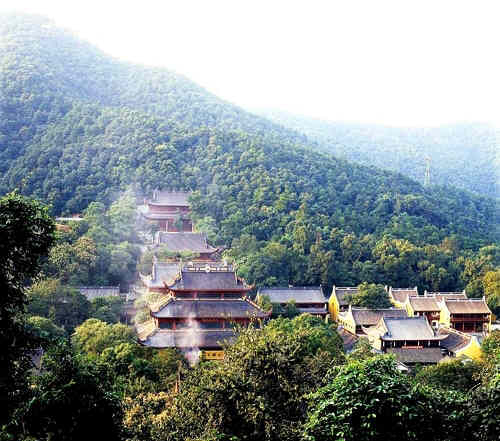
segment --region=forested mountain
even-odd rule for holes
[[[197,218],[207,218],[216,225],[218,242],[228,244],[245,233],[260,241],[278,240],[286,236],[291,243],[303,241],[302,247],[309,248],[317,234],[327,235],[330,229],[337,228],[359,235],[372,234],[381,237],[386,234],[420,243],[438,243],[448,235],[459,234],[468,248],[487,243],[497,238],[497,208],[494,201],[455,190],[441,188],[425,189],[419,184],[401,175],[356,165],[313,151],[299,135],[220,100],[184,78],[167,70],[141,67],[116,61],[38,16],[6,16],[1,18],[0,76],[1,94],[0,162],[2,169],[1,192],[17,188],[23,193],[53,203],[53,213],[73,213],[81,211],[92,201],[110,202],[130,184],[144,194],[156,187],[195,189],[193,205]]]
[[[494,198],[500,197],[500,131],[493,126],[480,123],[458,124],[429,128],[401,128],[362,124],[354,124],[331,122],[294,115],[286,112],[274,110],[261,110],[257,112],[275,122],[305,134],[323,150],[331,153],[340,158],[366,165],[371,165],[385,169],[399,172],[423,184],[428,157],[430,159],[431,185],[449,185]]]
[[[11,159],[22,154],[24,146],[49,125],[65,115],[75,103],[91,103],[108,107],[133,109],[176,121],[189,128],[205,126],[265,133],[276,132],[295,140],[304,138],[263,118],[249,113],[216,97],[183,76],[167,70],[124,63],[106,55],[89,44],[78,39],[70,33],[57,27],[49,20],[42,17],[30,15],[5,14],[0,16],[0,77],[2,117],[0,121],[2,152],[0,170],[5,172]]]

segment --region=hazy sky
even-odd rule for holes
[[[187,76],[219,96],[247,108],[275,108],[323,119],[379,123],[391,125],[435,125],[459,121],[486,121],[500,126],[500,60],[498,47],[500,42],[500,1],[421,0],[315,1],[164,0],[100,1],[0,0],[0,9],[34,12],[45,15],[116,57],[137,62],[164,66]]]

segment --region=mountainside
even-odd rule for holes
[[[0,141],[1,193],[18,187],[21,192],[52,203],[54,213],[72,213],[82,211],[93,199],[108,203],[130,184],[144,194],[155,187],[197,189],[193,202],[196,217],[210,217],[217,226],[218,240],[227,244],[246,233],[260,240],[277,239],[296,230],[307,217],[307,236],[317,231],[339,228],[359,234],[390,235],[409,238],[420,243],[437,243],[450,234],[462,234],[470,247],[497,239],[497,208],[494,201],[455,190],[438,188],[426,189],[416,182],[397,174],[356,165],[314,151],[307,146],[303,136],[242,110],[215,97],[181,76],[162,69],[146,68],[116,61],[38,16],[9,16],[0,18],[0,111]]]
[[[115,60],[68,32],[55,26],[49,19],[33,15],[0,14],[0,85],[2,92],[0,131],[8,137],[0,139],[4,146],[0,163],[0,171],[5,171],[10,160],[22,153],[26,144],[38,132],[65,115],[75,102],[97,104],[108,107],[127,108],[174,120],[189,128],[208,127],[236,130],[249,130],[259,134],[275,132],[297,141],[304,140],[304,136],[241,109],[216,97],[181,75],[164,69],[136,65]],[[14,131],[19,135],[18,139],[8,138]]]
[[[426,159],[430,158],[431,185],[449,185],[494,198],[500,197],[500,132],[488,124],[458,124],[432,128],[398,128],[364,124],[334,123],[290,114],[286,112],[273,110],[263,110],[258,113],[278,123],[307,135],[311,140],[316,141],[323,150],[350,161],[366,165],[371,165],[401,173],[423,184],[427,165]]]

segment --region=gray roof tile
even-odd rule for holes
[[[169,302],[158,311],[151,314],[155,317],[162,318],[225,318],[229,319],[246,318],[265,318],[269,315],[263,311],[254,304],[246,299],[208,300],[180,299],[171,298]]]
[[[259,290],[259,294],[269,296],[271,303],[287,303],[293,299],[297,305],[303,303],[327,303],[327,299],[325,298],[321,287],[292,287],[288,288],[280,287],[264,287]]]
[[[190,251],[196,253],[214,253],[217,249],[210,246],[207,242],[207,238],[205,233],[183,232],[158,232],[156,238],[156,243],[159,245],[164,245],[168,251],[175,252]]]

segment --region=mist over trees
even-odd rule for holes
[[[331,153],[337,157],[368,166],[373,166],[401,173],[419,182],[424,184],[428,158],[430,169],[430,185],[452,186],[486,196],[496,198],[500,197],[499,171],[500,161],[498,154],[500,147],[500,132],[494,126],[478,123],[466,123],[427,128],[401,128],[378,126],[370,124],[355,124],[328,122],[294,115],[282,111],[262,110],[257,113],[279,124],[307,135],[310,140],[316,142],[318,149]]]

